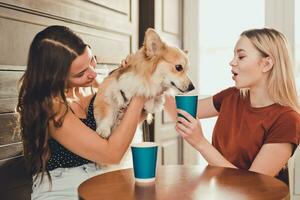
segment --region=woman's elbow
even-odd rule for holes
[[[115,157],[117,156],[113,157],[112,157],[109,159],[107,164],[119,164],[122,158],[120,157]]]
[[[98,158],[96,162],[98,163],[96,164],[119,164],[122,158],[123,157],[119,155],[115,155],[111,154],[112,155],[102,156],[99,158]]]

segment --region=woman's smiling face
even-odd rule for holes
[[[261,54],[251,42],[247,37],[243,36],[242,35],[236,44],[234,51],[234,56],[230,64],[232,68],[233,79],[237,88],[252,88],[264,83],[265,74],[263,70],[263,61],[264,57]]]
[[[78,56],[72,63],[71,66],[70,70],[68,83],[68,87],[84,87],[91,86],[93,82],[97,75],[94,69],[95,69],[97,63],[96,62],[95,58],[92,53],[91,49],[87,46],[83,54]]]

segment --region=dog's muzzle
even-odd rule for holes
[[[171,80],[171,85],[178,89],[180,92],[184,93],[184,91],[177,87],[175,83],[172,81]]]
[[[172,85],[176,88],[181,92],[183,93],[188,92],[195,89],[194,85],[190,82],[186,90],[183,90],[176,86],[176,84],[172,81],[171,80],[171,85]]]

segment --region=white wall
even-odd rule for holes
[[[265,25],[268,27],[274,28],[282,32],[287,38],[290,43],[292,53],[294,53],[295,31],[294,25],[295,19],[294,15],[295,0],[265,0],[265,14],[266,12],[265,19]]]

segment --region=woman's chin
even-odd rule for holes
[[[235,86],[237,89],[241,89],[244,88],[242,85],[235,81]]]
[[[250,87],[248,85],[244,85],[235,83],[235,87],[238,89],[246,89]]]
[[[85,84],[78,86],[81,87],[91,87],[93,85],[93,81],[89,82]]]

